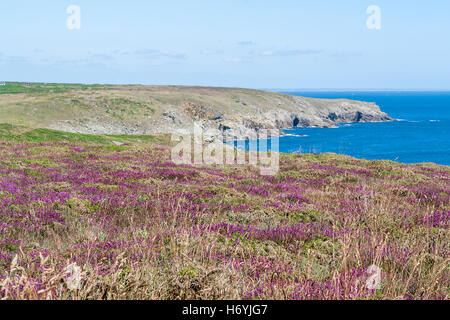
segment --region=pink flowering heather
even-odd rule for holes
[[[282,155],[278,175],[261,177],[258,169],[248,166],[177,166],[170,161],[170,149],[157,144],[135,143],[114,147],[92,143],[29,143],[0,140],[0,298],[11,299],[449,299],[450,167],[429,164],[405,165],[387,161],[369,161],[331,154],[315,155]],[[378,289],[367,288],[371,264],[381,269]]]

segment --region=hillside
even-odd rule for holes
[[[370,161],[332,154],[281,154],[279,173],[275,176],[261,176],[258,169],[251,166],[178,166],[171,163],[168,142],[154,137],[97,136],[3,125],[0,129],[0,299],[361,299],[449,299],[449,221],[450,167],[431,164],[406,165],[388,161]],[[370,289],[366,282],[380,269],[379,287]],[[126,144],[114,146],[113,140]]]
[[[102,134],[149,134],[170,133],[182,130],[192,130],[193,121],[200,121],[205,129],[214,129],[217,136],[221,133],[237,137],[250,136],[256,130],[263,128],[287,128],[295,126],[329,126],[344,122],[373,121],[392,120],[389,116],[380,111],[379,107],[372,103],[347,100],[331,100],[306,98],[272,92],[248,89],[230,88],[167,86],[135,86],[48,84],[35,84],[9,83],[0,87],[0,123],[8,123],[36,128],[47,128],[79,133]]]

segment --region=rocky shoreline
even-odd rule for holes
[[[280,129],[280,135],[286,135],[282,130],[297,127],[331,127],[343,123],[392,121],[395,120],[380,110],[377,104],[358,101],[344,100],[325,100],[304,98],[298,97],[299,110],[287,110],[279,106],[271,110],[264,112],[257,110],[252,114],[248,116],[238,116],[222,114],[212,107],[188,103],[183,106],[184,113],[188,115],[188,122],[194,122],[200,126],[203,130],[208,135],[206,139],[212,141],[219,137],[238,139],[248,138],[252,139],[257,137],[260,130],[265,129]],[[184,133],[192,129],[184,127],[182,123],[186,123],[186,119],[180,120],[180,117],[175,113],[165,114],[167,122],[179,123],[180,128],[173,131]],[[322,104],[322,108],[316,108],[314,104]]]
[[[53,124],[52,128],[73,132],[99,134],[152,134],[185,133],[193,131],[194,122],[198,124],[208,136],[206,140],[213,141],[221,137],[241,139],[246,138],[254,138],[261,129],[285,129],[295,127],[330,127],[342,123],[388,121],[393,120],[374,103],[341,99],[318,99],[301,97],[271,92],[246,89],[218,88],[182,87],[151,87],[151,97],[162,92],[164,99],[169,100],[168,95],[182,95],[178,103],[162,104],[159,111],[150,117],[136,121],[117,121],[100,114],[90,119],[59,121]],[[199,102],[199,94],[203,102]]]

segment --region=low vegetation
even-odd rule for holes
[[[0,128],[0,298],[9,299],[449,299],[449,229],[450,167],[428,164],[406,165],[388,161],[367,161],[334,154],[282,154],[279,173],[275,176],[261,176],[258,169],[250,166],[176,166],[170,160],[170,150],[167,137],[131,136],[92,136],[2,124]],[[371,264],[381,269],[381,282],[379,289],[368,289],[367,282],[371,274],[366,271]]]
[[[30,93],[56,93],[67,92],[77,90],[91,90],[100,89],[106,87],[103,85],[96,85],[74,84],[57,84],[32,83],[12,82],[8,82],[4,85],[0,86],[0,94],[7,94]]]
[[[102,145],[121,145],[127,143],[146,143],[150,142],[159,143],[168,143],[170,139],[169,135],[149,136],[151,135],[94,135],[75,133],[65,132],[56,130],[40,128],[41,129],[32,129],[27,127],[8,124],[0,124],[0,139],[21,142],[33,142],[37,143],[46,142],[60,142],[83,143],[92,143]]]

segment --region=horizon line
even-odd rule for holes
[[[311,91],[334,92],[349,92],[354,91],[352,92],[375,91],[385,91],[383,92],[392,91],[399,91],[422,92],[450,92],[450,89],[408,89],[386,88],[379,89],[377,88],[292,88],[288,89],[282,88],[263,88],[260,90],[278,91],[293,92],[291,91],[307,92]]]
[[[297,91],[302,92],[314,91],[321,92],[360,92],[369,91],[373,92],[377,91],[392,92],[397,91],[404,92],[450,92],[450,88],[445,89],[443,88],[436,89],[426,88],[291,88],[257,87],[235,86],[217,85],[213,85],[177,84],[154,84],[132,83],[116,83],[84,82],[56,82],[48,81],[50,82],[38,81],[13,81],[1,80],[0,83],[19,83],[42,84],[68,84],[91,85],[118,86],[122,85],[125,86],[174,86],[197,87],[205,87],[228,88],[237,88],[261,90],[272,91],[278,91],[293,92]]]

